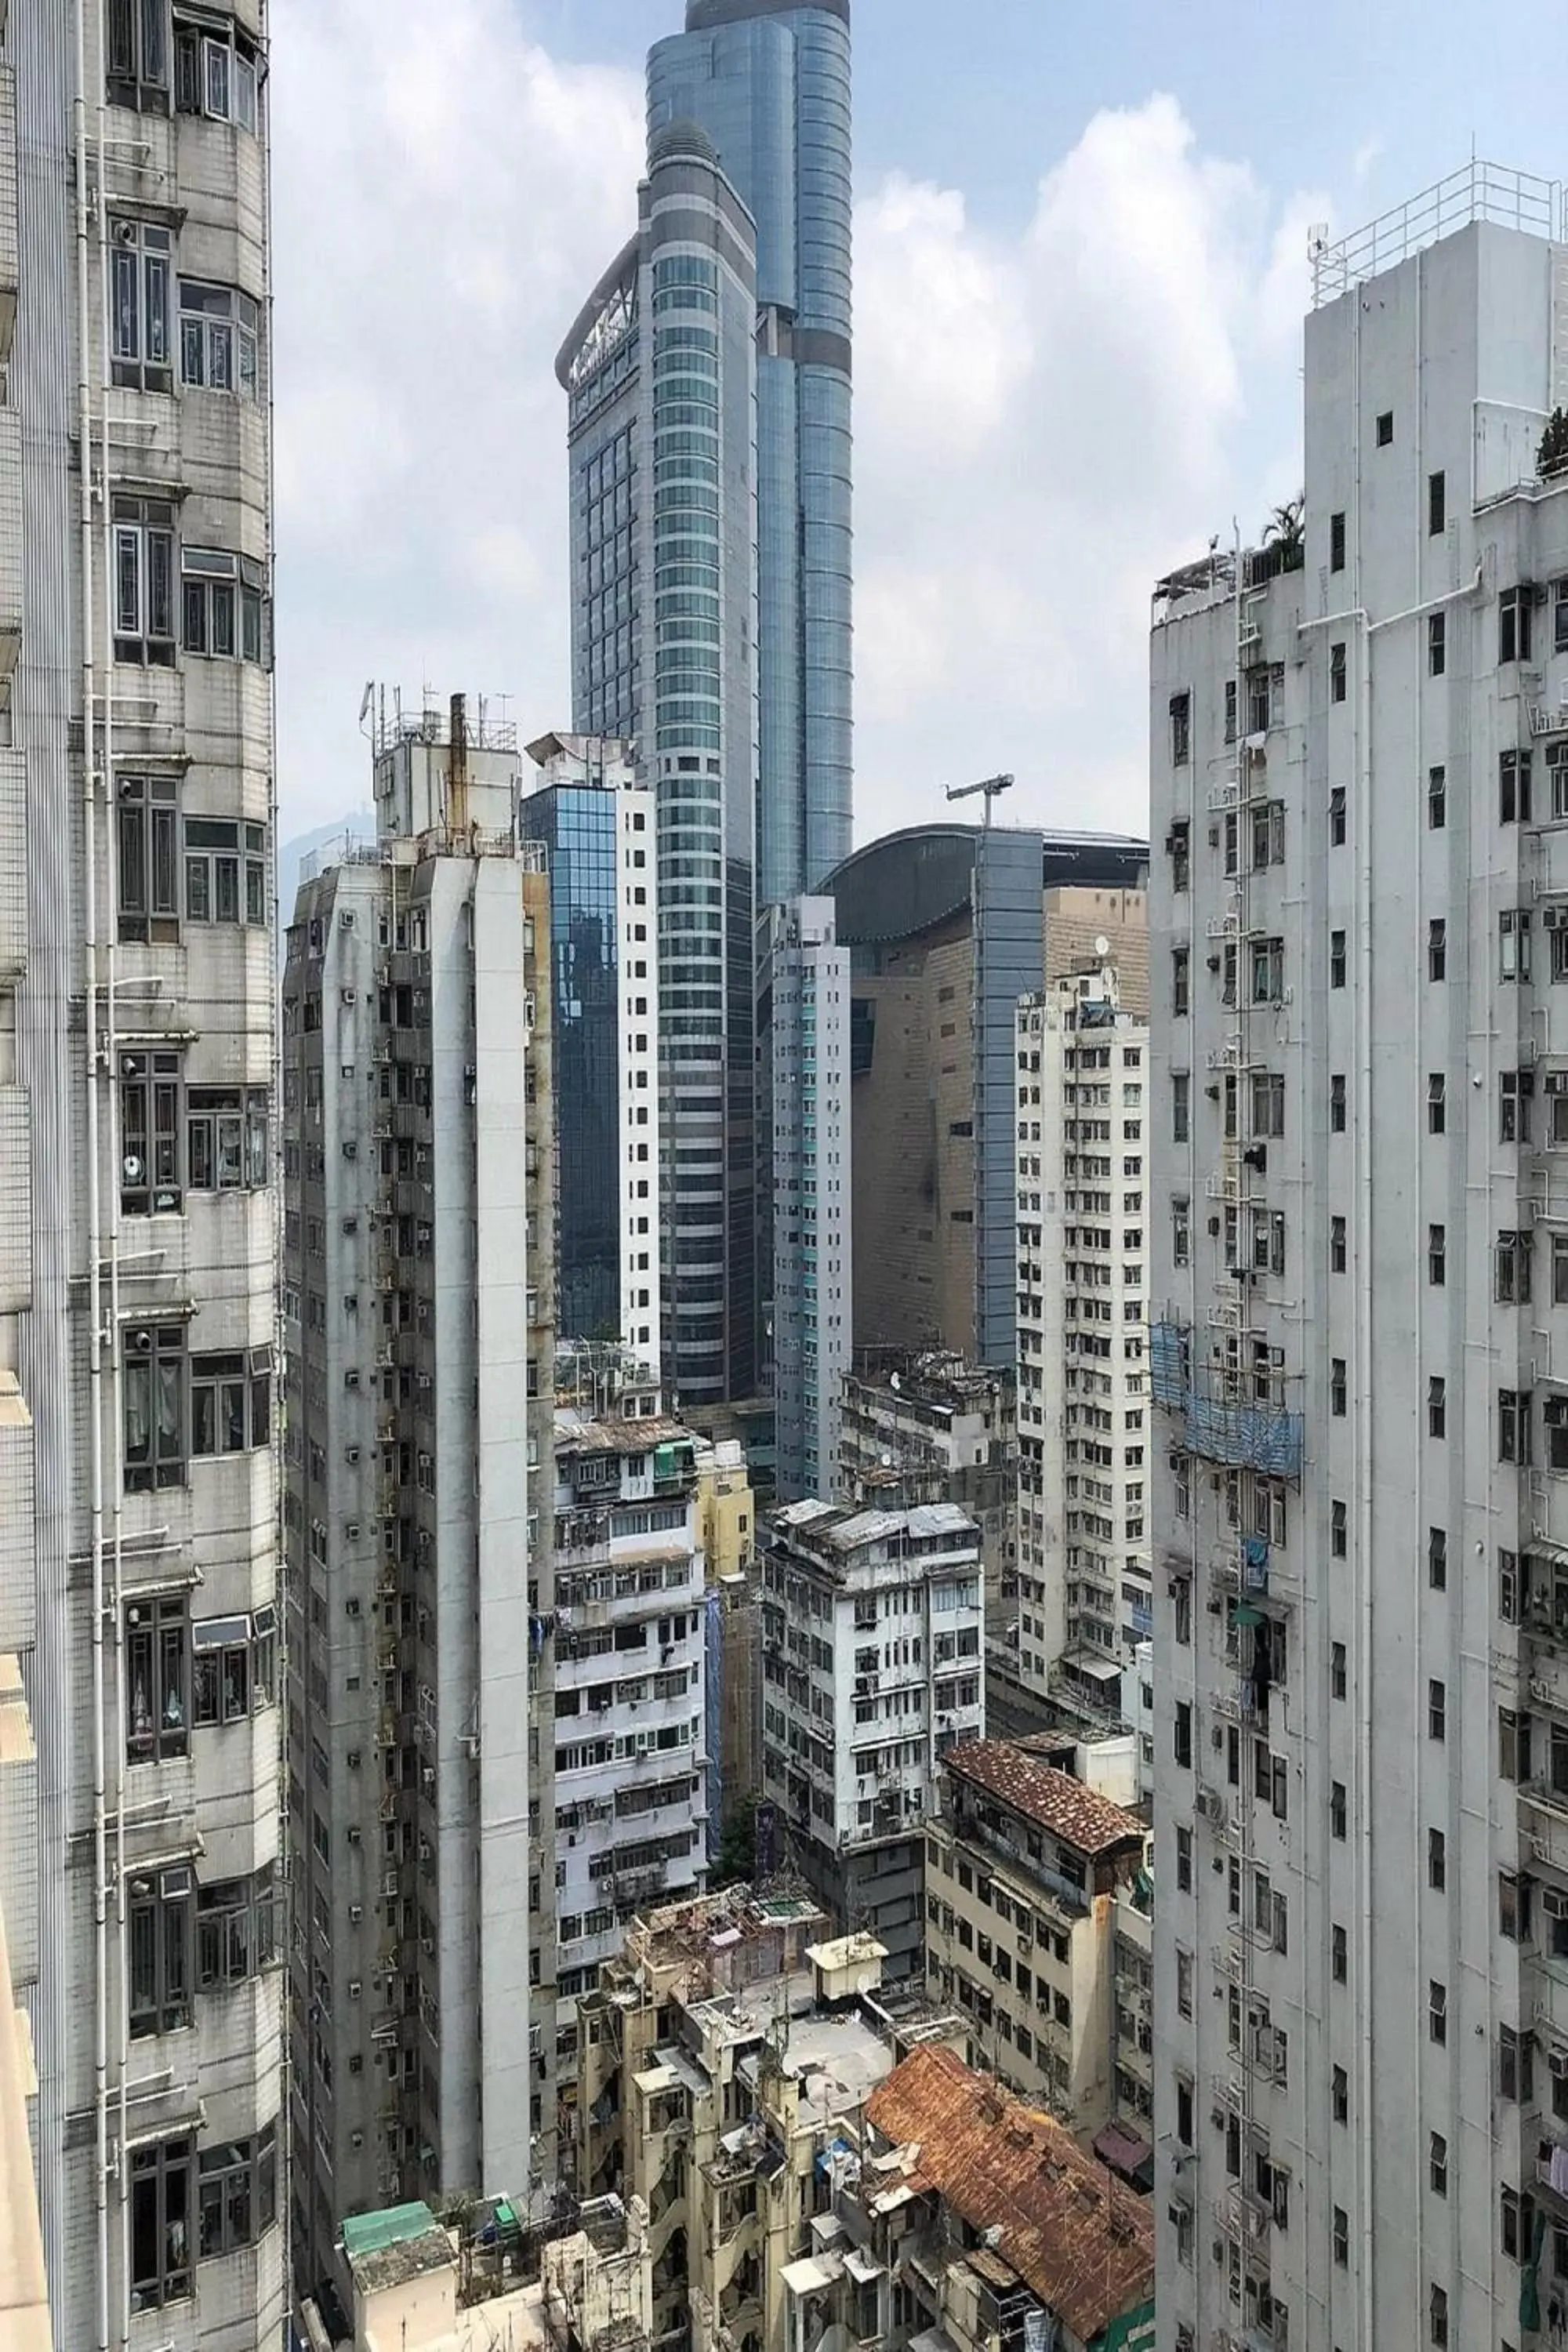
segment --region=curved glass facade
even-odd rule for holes
[[[851,219],[850,46],[847,7],[758,5],[756,0],[703,0],[688,10],[689,31],[656,45],[648,63],[649,142],[678,121],[700,124],[756,221],[758,331],[756,457],[759,754],[756,825],[758,900],[775,904],[819,885],[850,850],[852,814]]]

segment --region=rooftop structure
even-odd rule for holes
[[[542,2244],[539,2278],[521,2284],[510,2282],[503,2247],[520,2237],[515,2212],[506,2205],[493,2210],[484,2245],[437,2221],[426,2203],[416,2202],[351,2218],[342,2224],[342,2249],[353,2292],[353,2352],[647,2352],[651,2305],[645,2213],[612,2196],[574,2209],[574,2226]],[[319,2315],[306,2309],[307,2334],[321,2334]]]
[[[963,2311],[966,2282],[952,2274],[966,2265],[998,2301],[1016,2281],[1071,2347],[1152,2345],[1153,2230],[1148,2209],[1053,2120],[1003,2093],[992,2080],[969,2071],[950,2049],[932,2047],[917,2051],[873,2094],[866,2112],[873,2137],[860,2173],[860,2202],[869,2217],[905,2212],[905,2238],[918,2225],[907,2209],[923,2199],[935,2200],[981,2241],[976,2252],[951,2257],[941,2282],[943,2326]],[[974,2326],[958,2329],[958,2342],[975,2341],[985,2331]],[[877,2151],[898,2158],[885,2164]]]

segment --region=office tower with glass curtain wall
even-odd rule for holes
[[[639,201],[640,227],[585,304],[557,362],[570,400],[574,723],[585,732],[630,739],[657,802],[663,1378],[673,1402],[687,1407],[751,1394],[756,1381],[753,1119],[753,856],[756,763],[755,231],[751,217],[700,129],[673,125],[656,141]]]
[[[36,1735],[36,1923],[14,1955],[36,2051],[38,2197],[58,2343],[261,2344],[282,2326],[280,1897],[274,1362],[271,509],[264,7],[74,3],[0,12],[0,1651],[19,1651]]]
[[[1173,572],[1157,590],[1152,642],[1153,1333],[1157,1905],[1154,1971],[1160,2345],[1526,2345],[1561,2328],[1568,2288],[1568,1816],[1563,1559],[1568,1558],[1568,492],[1550,420],[1568,404],[1567,256],[1558,187],[1478,164],[1358,237],[1318,247],[1305,342],[1305,530]]]
[[[849,0],[688,0],[685,31],[656,44],[647,61],[647,115],[650,147],[673,122],[699,124],[756,224],[757,381],[756,523],[759,557],[757,884],[760,908],[819,889],[850,850],[852,800],[851,71]]]

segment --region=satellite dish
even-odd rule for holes
[[[1095,944],[1095,950],[1097,956],[1102,959],[1108,955],[1110,950],[1110,941],[1105,936],[1101,935],[1097,937]]]
[[[893,1462],[893,1457],[889,1449],[882,1449],[880,1455],[880,1465],[884,1468],[891,1468]]]
[[[129,1185],[135,1185],[141,1182],[143,1173],[143,1166],[139,1155],[129,1153],[124,1156],[122,1166],[122,1175],[124,1182]]]
[[[901,1377],[899,1372],[895,1371],[889,1375],[889,1385],[895,1392],[901,1391]]]

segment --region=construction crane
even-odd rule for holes
[[[984,795],[984,826],[988,830],[992,822],[994,800],[1002,793],[1013,787],[1016,779],[1010,773],[1002,773],[981,782],[962,786],[947,788],[946,796],[948,802],[952,803],[979,794]]]

